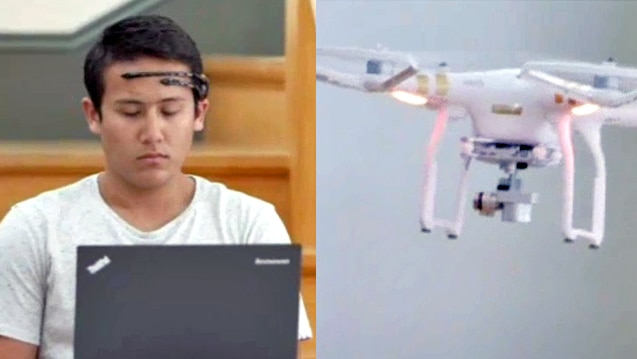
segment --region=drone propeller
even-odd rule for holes
[[[637,80],[637,69],[618,66],[612,58],[609,58],[608,60],[600,64],[589,63],[587,62],[563,61],[532,61],[525,63],[522,67],[523,70],[531,70],[547,72],[556,72],[578,74],[586,74],[596,76],[602,76],[613,77]]]
[[[411,54],[394,51],[390,51],[385,48],[374,50],[349,47],[329,47],[331,48],[316,47],[316,56],[319,57],[326,56],[343,60],[355,60],[362,61],[373,59],[385,62],[396,63],[403,63],[414,67],[418,67],[418,63]]]
[[[637,89],[631,89],[627,92],[620,91],[618,80],[637,81],[637,69],[619,67],[610,59],[602,64],[595,64],[580,62],[557,61],[553,62],[543,61],[533,61],[525,63],[521,68],[520,77],[548,86],[567,95],[573,99],[585,103],[612,108],[627,104],[637,100]],[[592,76],[591,84],[587,84],[577,80],[571,80],[569,75],[580,76]],[[555,73],[564,74],[561,76]]]
[[[419,73],[421,68],[436,76],[437,81],[446,81],[446,74],[449,69],[446,61],[434,61],[434,56],[429,56],[427,61],[428,66],[424,67],[410,54],[387,50],[386,48],[379,50],[340,47],[322,48],[318,47],[317,52],[317,62],[316,77],[317,81],[331,84],[339,87],[367,92],[387,93],[400,102],[415,106],[423,106],[429,110],[444,111],[450,122],[468,117],[465,108],[448,107],[446,98],[441,94],[431,94],[425,98],[423,93],[418,93],[408,90],[399,90],[398,86]],[[353,70],[339,68],[352,62],[357,63]],[[328,60],[338,60],[338,65],[327,66]],[[326,59],[321,61],[321,57]]]
[[[317,58],[326,57],[343,62],[349,62],[356,61],[360,63],[365,62],[366,72],[339,70],[323,65],[317,65],[316,76],[318,81],[330,83],[337,86],[369,92],[386,92],[418,73],[418,63],[410,54],[380,50],[374,50],[354,48],[320,48],[316,49]],[[393,69],[387,70],[388,65]],[[398,71],[393,70],[398,67]]]

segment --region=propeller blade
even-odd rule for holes
[[[621,67],[614,64],[596,64],[584,62],[554,61],[531,61],[526,63],[522,67],[523,70],[532,70],[546,72],[557,72],[579,74],[586,74],[594,76],[605,76],[622,78],[627,79],[637,80],[637,68]]]
[[[342,60],[356,60],[363,61],[372,60],[377,60],[385,62],[398,63],[402,63],[407,66],[418,67],[418,63],[411,54],[393,51],[365,49],[349,47],[316,47],[316,56],[319,57],[325,56],[335,58],[339,58]]]
[[[418,73],[418,64],[411,55],[381,50],[374,50],[354,48],[317,48],[317,64],[316,77],[317,81],[331,84],[337,86],[371,92],[386,92]],[[357,60],[359,64],[358,70],[340,69],[344,64],[340,63],[332,66],[326,66],[327,61],[319,61],[319,57],[328,57],[345,62],[349,60]],[[397,71],[388,70],[384,67],[388,62],[395,66],[402,63]],[[364,63],[365,72],[361,67]]]
[[[570,81],[558,76],[552,75],[540,70],[523,69],[520,74],[520,77],[526,79],[548,86],[558,91],[563,91],[569,96],[582,102],[588,102],[607,107],[618,107],[632,102],[637,100],[637,89],[631,92],[625,93],[611,89],[601,89],[575,81]]]

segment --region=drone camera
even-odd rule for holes
[[[532,207],[537,201],[537,195],[534,193],[525,193],[521,191],[521,181],[512,177],[500,179],[496,192],[479,192],[474,199],[473,205],[474,209],[484,216],[492,217],[499,211],[501,211],[502,220],[508,222],[527,223],[531,222]]]

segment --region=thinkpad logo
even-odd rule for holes
[[[110,258],[109,260],[108,256],[104,256],[92,265],[87,267],[87,271],[88,270],[90,274],[94,274],[98,272],[111,263]]]
[[[256,258],[255,261],[255,265],[289,265],[290,263],[290,259],[268,259]]]

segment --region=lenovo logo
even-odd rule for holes
[[[94,274],[98,272],[111,263],[110,259],[106,256],[104,256],[92,265],[87,267],[87,271],[88,270],[90,274]]]
[[[256,258],[254,263],[256,264],[254,265],[289,265],[290,263],[290,259],[268,259]]]

